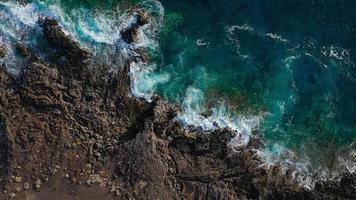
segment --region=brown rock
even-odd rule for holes
[[[22,182],[22,177],[17,176],[16,175],[14,179],[16,183],[18,183]]]
[[[0,59],[4,58],[6,56],[7,52],[5,45],[1,45],[0,43]]]
[[[18,197],[37,199],[45,199],[49,197],[56,199],[223,199],[355,199],[356,189],[355,174],[343,174],[340,179],[320,181],[310,190],[304,189],[290,178],[292,171],[283,172],[281,166],[266,168],[261,167],[262,162],[254,149],[264,145],[258,138],[253,138],[247,147],[232,150],[228,144],[234,134],[230,129],[221,129],[205,134],[201,129],[193,128],[189,132],[173,120],[179,109],[158,98],[151,104],[129,96],[130,86],[128,61],[119,68],[117,73],[109,73],[110,65],[101,72],[106,77],[95,79],[87,74],[96,74],[95,66],[87,67],[84,61],[92,55],[77,43],[67,36],[55,20],[45,18],[40,20],[45,37],[58,56],[66,58],[63,66],[58,59],[38,60],[32,61],[30,56],[23,56],[29,63],[17,78],[0,68],[0,187],[6,194],[0,193],[0,199],[6,199],[23,180],[11,181],[10,174],[18,174],[27,180],[31,180],[36,192],[31,191],[27,182],[22,186],[27,192],[19,192]],[[127,41],[135,40],[135,29],[127,32]],[[137,19],[136,28],[147,22],[143,19]],[[53,168],[60,171],[53,175]],[[86,182],[90,187],[78,184]],[[64,179],[66,173],[70,179]],[[89,73],[82,73],[85,68]],[[23,49],[25,55],[30,55]],[[79,183],[72,185],[71,181]]]

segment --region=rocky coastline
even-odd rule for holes
[[[0,199],[108,199],[356,199],[356,174],[346,173],[332,180],[319,180],[312,189],[295,181],[293,170],[286,170],[279,166],[265,167],[257,152],[263,143],[257,136],[251,139],[248,145],[234,150],[228,145],[234,133],[227,129],[217,130],[207,134],[196,129],[186,130],[174,119],[180,109],[158,97],[151,103],[130,96],[130,78],[128,74],[132,59],[148,59],[145,57],[127,59],[114,73],[110,70],[113,66],[98,65],[93,52],[83,47],[64,32],[56,20],[42,17],[38,22],[43,30],[43,36],[54,53],[44,60],[30,48],[19,42],[16,46],[17,53],[27,62],[17,77],[8,73],[5,65],[0,68]],[[144,15],[138,15],[139,21],[121,33],[126,43],[134,42],[139,27],[146,23]],[[0,59],[6,56],[6,46],[0,46]]]

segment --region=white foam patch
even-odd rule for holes
[[[204,105],[205,100],[204,93],[199,89],[193,87],[189,87],[186,92],[186,96],[183,102],[182,107],[183,111],[178,115],[176,119],[182,123],[186,127],[193,126],[202,128],[203,131],[210,131],[222,128],[227,128],[231,130],[235,133],[235,137],[230,141],[230,146],[235,147],[247,144],[250,138],[252,131],[257,129],[260,123],[261,117],[257,116],[248,116],[238,117],[232,114],[226,108],[226,106],[218,106],[211,109],[211,113],[208,117],[203,115],[207,111]]]
[[[326,56],[326,57],[334,59],[348,65],[355,66],[351,58],[351,54],[350,50],[339,47],[337,47],[332,45],[328,47],[322,47],[321,50],[322,55]]]
[[[288,43],[289,41],[281,36],[274,33],[266,33],[268,34],[263,34],[266,36],[272,39],[282,43]]]
[[[146,101],[151,102],[157,85],[163,83],[167,82],[169,79],[169,75],[167,74],[161,75],[163,74],[155,74],[154,71],[156,67],[154,64],[148,64],[138,63],[132,62],[130,65],[130,72],[129,72],[131,83],[131,94],[137,97],[144,98]]]
[[[253,35],[256,35],[260,37],[266,37],[280,43],[289,43],[289,40],[288,40],[282,36],[275,33],[264,33],[255,29],[255,28],[249,25],[245,24],[243,25],[238,25],[226,26],[225,28],[228,35],[228,38],[231,38],[231,35],[236,35],[237,33],[237,31],[242,31],[247,32]]]
[[[21,5],[15,2],[8,1],[10,2],[0,2],[0,6],[1,5],[7,8],[9,12],[9,14],[12,18],[17,20],[18,22],[31,27],[35,26],[37,22],[39,13],[41,12],[39,8],[41,4],[38,2],[29,3],[25,5]]]
[[[260,165],[259,168],[263,168],[268,170],[273,169],[274,166],[280,166],[284,176],[289,168],[293,170],[292,176],[294,180],[296,180],[299,186],[309,189],[313,188],[317,180],[318,180],[325,179],[328,177],[327,173],[324,171],[319,171],[317,179],[315,178],[315,174],[310,171],[312,171],[310,167],[310,162],[309,158],[304,158],[302,162],[296,162],[296,155],[283,146],[278,144],[273,144],[272,148],[269,149],[257,150],[257,153],[260,158],[262,158],[263,164]]]
[[[103,43],[107,44],[112,45],[120,38],[119,30],[115,24],[112,23],[114,22],[105,16],[103,16],[99,15],[94,17],[89,16],[85,16],[84,12],[85,13],[89,13],[86,11],[82,10],[77,11],[78,15],[84,17],[79,17],[78,22],[79,27],[82,27],[77,32],[83,37],[88,37],[82,39],[87,39],[90,41],[94,41],[98,43]]]
[[[72,10],[71,12],[66,12],[61,8],[61,4],[59,0],[54,0],[51,4],[42,2],[38,0],[32,2],[25,5],[21,5],[12,1],[4,2],[0,2],[0,34],[6,39],[6,43],[12,43],[12,41],[20,41],[30,43],[35,46],[37,41],[38,34],[42,34],[37,22],[40,17],[48,16],[56,19],[63,28],[63,30],[67,35],[80,42],[82,46],[92,49],[98,58],[108,63],[117,63],[117,66],[122,66],[127,59],[137,55],[134,51],[139,48],[148,49],[154,49],[158,48],[157,33],[163,21],[164,10],[162,5],[158,1],[152,0],[143,1],[141,7],[145,12],[156,14],[150,17],[150,23],[140,28],[138,32],[138,41],[132,44],[126,44],[121,38],[120,32],[131,26],[137,20],[135,11],[128,10],[122,11],[118,9],[107,12],[93,12],[84,8]],[[14,53],[13,47],[9,45],[9,55],[2,61],[7,63],[7,68],[12,69],[16,66],[21,66],[12,61],[21,60]]]
[[[340,174],[343,172],[351,173],[351,174],[356,172],[356,154],[355,147],[356,143],[353,143],[338,152],[336,156],[336,162],[339,164],[332,169],[323,167],[316,168],[311,166],[311,160],[314,159],[304,155],[296,155],[285,147],[281,145],[275,143],[269,148],[265,149],[257,150],[257,154],[263,161],[259,168],[270,169],[276,166],[280,166],[285,173],[289,169],[294,170],[292,175],[299,185],[308,189],[314,188],[316,182],[323,180],[328,180],[338,178],[340,178]]]
[[[253,32],[251,33],[255,32],[254,28],[253,27],[246,24],[242,25],[236,25],[228,26],[226,27],[227,31],[227,32],[232,33],[236,30],[240,30],[244,31]]]

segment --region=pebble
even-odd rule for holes
[[[28,190],[29,188],[29,183],[24,183],[24,186],[23,186],[25,190]]]
[[[17,175],[14,179],[16,183],[18,183],[22,182],[22,177],[18,176]]]
[[[15,191],[18,192],[22,191],[21,190],[21,188],[19,187],[15,187]]]
[[[9,193],[9,198],[11,198],[11,199],[16,197],[16,194],[15,193],[11,193],[10,195]]]
[[[42,183],[40,179],[38,179],[35,183],[35,187],[36,189],[40,189]]]

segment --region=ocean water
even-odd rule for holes
[[[8,55],[0,63],[5,63],[9,71],[16,74],[20,70],[21,60],[11,48],[12,41],[21,41],[27,43],[45,57],[47,51],[42,52],[46,44],[41,39],[41,32],[36,22],[39,16],[51,16],[58,20],[67,33],[102,57],[108,62],[116,61],[119,56],[131,56],[135,48],[144,48],[151,52],[151,63],[132,63],[130,72],[132,95],[151,101],[154,95],[160,95],[172,102],[182,106],[182,112],[175,118],[188,128],[191,124],[207,131],[218,128],[228,127],[236,131],[236,136],[230,143],[232,147],[247,144],[252,134],[258,134],[267,144],[260,152],[268,162],[294,164],[302,166],[309,170],[320,169],[332,172],[346,169],[351,171],[356,169],[355,156],[356,146],[356,0],[289,0],[263,0],[258,1],[238,0],[182,0],[178,1],[164,0],[159,1],[151,0],[109,0],[105,1],[93,0],[32,0],[25,7],[12,1],[0,1],[0,43],[10,46]],[[130,10],[135,5],[150,12],[153,17],[152,23],[140,29],[140,42],[129,45],[122,42],[119,32],[130,24],[132,20]]]
[[[196,124],[214,116],[217,108],[226,108],[218,118],[235,118],[230,124],[242,123],[247,129],[237,128],[250,135],[256,129],[266,143],[265,155],[277,162],[289,156],[296,162],[304,162],[313,168],[336,169],[341,162],[339,158],[355,151],[356,131],[356,18],[356,1],[344,0],[332,1],[293,1],[199,0],[191,1],[187,0],[177,1],[162,0],[165,11],[165,24],[160,39],[160,54],[156,57],[157,70],[151,73],[170,76],[170,80],[156,85],[156,91],[172,101],[181,103],[186,112],[181,116],[186,124]],[[191,116],[207,116],[202,120]],[[226,119],[221,125],[226,124]]]

